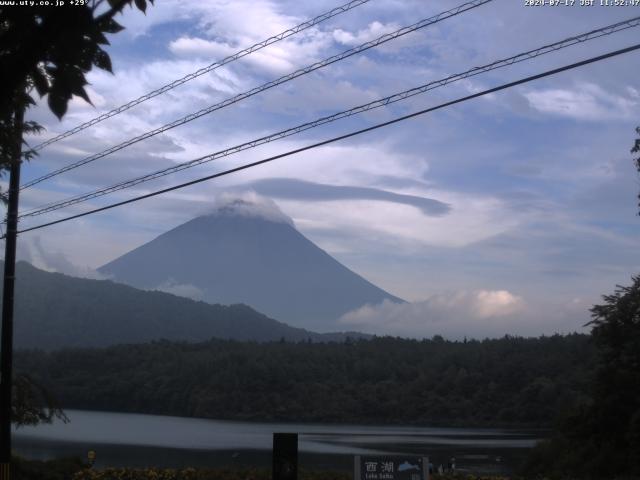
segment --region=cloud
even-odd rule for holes
[[[240,0],[232,2],[220,1],[201,2],[177,8],[198,21],[198,35],[184,35],[170,42],[168,48],[174,54],[182,57],[206,59],[208,63],[219,60],[289,29],[302,22],[304,17],[286,14],[281,6],[274,2],[259,0],[245,1]],[[242,58],[238,64],[246,64],[264,71],[274,73],[284,73],[313,62],[320,55],[325,52],[332,42],[331,33],[323,31],[321,25],[301,31],[297,35],[281,40]],[[257,72],[248,72],[251,76]]]
[[[231,193],[227,192],[220,195],[216,200],[216,205],[209,214],[214,215],[234,215],[260,218],[268,221],[288,224],[293,226],[293,221],[290,216],[285,215],[275,202],[269,198],[263,197],[251,191],[241,193]]]
[[[252,38],[261,36],[268,37],[293,26],[301,20],[291,15],[280,14],[277,3],[267,0],[235,0],[231,2],[224,0],[209,0],[205,2],[197,0],[184,0],[178,1],[157,2],[153,7],[148,8],[145,14],[134,9],[117,20],[127,28],[123,34],[134,38],[157,32],[158,27],[175,22],[187,22],[201,31],[213,36],[238,38],[242,35]],[[255,28],[257,24],[262,28]]]
[[[28,256],[34,265],[45,270],[61,273],[75,277],[93,279],[107,279],[108,277],[89,267],[83,266],[79,266],[71,262],[64,253],[57,251],[53,252],[43,247],[39,236],[36,236],[31,239],[31,244],[35,252]],[[29,249],[29,247],[25,244],[24,248]]]
[[[335,113],[355,106],[365,104],[383,97],[372,88],[367,88],[350,81],[342,79],[340,75],[326,69],[317,75],[304,77],[296,80],[295,88],[289,85],[270,91],[258,99],[266,111],[273,113],[283,113],[289,115],[312,115],[317,116],[319,111]],[[361,114],[362,118],[374,119],[379,118],[388,118],[389,112],[379,109]]]
[[[189,298],[193,300],[200,301],[204,298],[204,291],[192,284],[179,284],[174,279],[170,278],[156,287],[147,290],[153,290],[160,291],[183,297]]]
[[[413,206],[417,208],[425,215],[437,217],[448,214],[451,209],[450,205],[434,199],[412,195],[403,195],[380,189],[352,186],[330,185],[291,179],[279,178],[270,178],[251,183],[250,187],[259,193],[273,198],[306,200],[311,201],[352,200],[379,200]]]
[[[581,82],[576,84],[573,89],[548,89],[534,90],[524,94],[532,107],[540,112],[582,120],[594,121],[611,120],[621,120],[634,117],[640,104],[637,95],[634,95],[634,90],[627,90],[627,96],[604,91],[599,85]]]
[[[35,266],[35,260],[28,242],[22,241],[18,241],[16,247],[16,257],[17,261],[25,261]],[[4,247],[1,253],[3,260],[4,258]],[[3,242],[1,245],[4,246]]]
[[[400,26],[394,23],[388,24],[384,24],[378,21],[374,21],[365,28],[354,33],[340,29],[333,30],[333,37],[336,42],[349,46],[355,46],[375,39],[385,34],[397,31]]]
[[[265,49],[256,51],[240,60],[241,64],[247,64],[273,74],[290,72],[303,65],[311,63],[326,45],[327,41],[319,35],[306,41],[300,42],[292,40],[284,40]],[[217,61],[234,54],[243,49],[223,41],[215,40],[209,40],[197,37],[181,37],[170,43],[168,48],[174,55],[185,58],[192,58],[205,59],[212,64],[212,58]]]
[[[522,309],[523,303],[522,299],[505,290],[493,291],[481,290],[471,295],[471,310],[477,317],[482,319],[494,317],[500,317],[518,312]]]
[[[181,37],[169,43],[169,50],[176,55],[183,56],[212,57],[217,59],[221,59],[234,53],[238,50],[227,43],[191,37]]]
[[[283,199],[278,203],[295,219],[296,224],[304,233],[323,247],[325,240],[334,245],[342,243],[342,251],[366,253],[370,255],[379,255],[390,249],[409,255],[416,255],[430,248],[439,247],[458,248],[469,245],[508,231],[516,226],[518,221],[508,214],[508,210],[502,202],[486,197],[461,195],[449,192],[436,191],[437,196],[453,207],[447,215],[425,215],[423,211],[410,204],[378,199],[313,200]]]
[[[507,334],[524,336],[570,332],[580,330],[588,318],[584,302],[578,298],[571,299],[560,305],[553,305],[549,308],[532,307],[522,297],[507,290],[475,290],[435,294],[423,301],[401,304],[385,301],[378,305],[366,305],[343,316],[340,321],[348,328],[378,334],[387,334],[414,337],[429,337],[439,334],[451,339],[497,337]]]

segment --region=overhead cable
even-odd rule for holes
[[[75,127],[41,143],[31,149],[38,151],[47,146],[121,113],[139,104],[173,89],[198,77],[246,56],[323,22],[333,17],[344,13],[370,1],[371,0],[353,0],[291,28],[222,59],[148,93],[141,96]]]
[[[143,175],[135,178],[123,181],[107,187],[35,208],[20,215],[19,218],[31,217],[40,215],[128,188],[171,174],[225,157],[329,123],[348,117],[398,102],[443,86],[490,71],[525,61],[580,43],[634,27],[640,26],[640,16],[575,36],[547,45],[456,74],[358,106],[256,139],[186,162]]]
[[[401,28],[391,33],[388,33],[343,52],[307,66],[288,74],[212,105],[193,113],[116,145],[96,154],[89,156],[23,184],[20,189],[25,189],[51,178],[71,170],[95,161],[132,145],[221,109],[246,99],[262,92],[352,56],[410,33],[434,24],[490,2],[494,0],[473,0],[457,7],[420,21],[412,25]]]
[[[23,233],[51,226],[139,201],[183,188],[251,168],[279,159],[362,134],[412,118],[473,99],[546,77],[640,49],[640,43],[635,45],[558,68],[524,78],[438,105],[365,128],[273,156],[257,161],[183,183],[119,202],[53,221],[20,230],[18,233]]]

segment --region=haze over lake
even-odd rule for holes
[[[14,432],[16,450],[23,456],[42,459],[65,455],[85,456],[89,449],[97,451],[96,466],[143,466],[152,465],[170,467],[197,466],[270,466],[273,432],[298,432],[302,468],[351,469],[354,455],[401,454],[429,456],[436,466],[454,456],[459,469],[479,469],[487,471],[509,471],[536,441],[536,432],[517,430],[446,428],[277,423],[252,423],[163,416],[70,410],[66,412],[71,421],[67,424],[57,421],[50,425],[20,428]]]

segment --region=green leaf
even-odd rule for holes
[[[36,90],[41,97],[47,93],[49,89],[49,84],[48,80],[46,76],[38,66],[33,72],[32,77],[34,84]]]
[[[110,45],[110,43],[108,40],[101,31],[97,30],[93,33],[93,37],[97,45]]]
[[[92,103],[83,86],[88,84],[82,71],[77,68],[71,68],[73,69],[66,70],[62,72],[57,79],[56,86],[70,98],[71,94],[79,96],[92,105]]]
[[[30,134],[35,133],[39,133],[43,131],[44,127],[36,122],[34,121],[25,121],[23,125],[23,131]]]
[[[124,27],[119,24],[119,23],[112,19],[106,19],[103,23],[102,21],[101,30],[102,32],[114,34],[124,30]]]
[[[34,99],[29,95],[25,95],[23,101],[26,105],[36,105],[36,103]]]
[[[112,11],[120,12],[126,5],[131,3],[131,0],[107,0],[110,7]]]
[[[98,48],[94,55],[93,63],[99,68],[107,71],[113,73],[111,60],[108,54],[102,49]]]
[[[63,117],[67,110],[68,97],[65,97],[60,91],[56,90],[52,90],[49,94],[48,99],[48,104],[52,112],[60,119]]]
[[[90,99],[86,91],[83,87],[77,87],[72,90],[73,94],[79,96],[85,100],[85,101],[93,106],[93,104]]]
[[[87,72],[91,70],[95,53],[95,48],[88,47],[82,50],[78,56],[76,62],[77,64],[83,72]]]
[[[144,13],[146,13],[146,7],[147,9],[146,1],[144,0],[135,0],[135,3],[136,7]]]

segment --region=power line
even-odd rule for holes
[[[80,195],[61,201],[50,203],[24,213],[18,218],[33,217],[96,198],[174,173],[206,163],[283,138],[344,118],[385,106],[460,80],[518,63],[580,43],[625,30],[640,25],[640,16],[569,38],[478,67],[398,93],[356,107],[259,138],[177,165],[163,169],[91,192]]]
[[[187,82],[257,51],[321,23],[333,17],[346,12],[370,1],[371,0],[353,0],[298,25],[266,39],[247,48],[174,81],[99,116],[94,118],[33,147],[33,150],[38,151],[51,144],[75,134],[87,128],[125,111],[137,105],[177,87]]]
[[[329,144],[365,133],[450,106],[536,80],[626,53],[640,49],[640,43],[635,45],[558,68],[511,82],[464,97],[422,110],[362,129],[339,136],[257,161],[210,175],[177,185],[85,212],[18,231],[18,233],[23,233],[54,225],[121,206],[166,193],[254,167],[279,159]]]
[[[401,28],[391,33],[385,34],[375,39],[300,69],[230,98],[205,108],[109,148],[103,151],[80,160],[30,181],[22,185],[21,189],[26,189],[43,181],[102,158],[132,145],[216,111],[246,99],[267,90],[357,54],[415,31],[434,24],[490,2],[494,0],[473,0],[457,7],[420,21],[412,25]]]

